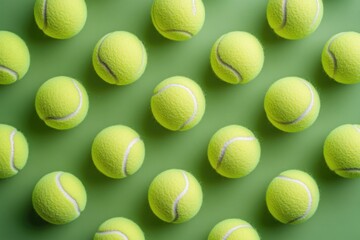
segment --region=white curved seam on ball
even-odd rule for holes
[[[48,24],[47,19],[48,18],[47,15],[47,0],[44,0],[43,5],[43,9],[42,13],[43,17],[44,25],[42,30],[45,30],[46,29]]]
[[[298,221],[302,219],[306,218],[306,216],[310,213],[313,200],[312,197],[311,192],[307,185],[301,181],[296,179],[291,178],[286,176],[281,176],[281,175],[276,178],[278,178],[289,181],[296,183],[302,186],[305,190],[308,196],[309,201],[307,207],[307,208],[304,213],[304,214],[296,218],[289,221],[288,223],[292,223],[296,221]]]
[[[232,66],[221,59],[219,51],[219,47],[222,41],[223,36],[219,41],[219,42],[216,48],[216,56],[217,60],[220,64],[221,65],[225,68],[229,69],[235,76],[238,80],[239,82],[243,81],[243,78],[240,72],[238,71]]]
[[[283,0],[282,5],[283,19],[281,24],[278,28],[278,29],[282,29],[286,26],[287,20],[287,6],[288,2],[287,0]]]
[[[197,12],[196,5],[196,0],[192,0],[192,12],[195,17]]]
[[[76,116],[80,111],[82,107],[83,103],[83,96],[81,90],[75,81],[76,80],[71,79],[78,93],[79,97],[79,103],[75,111],[63,117],[49,117],[45,118],[48,120],[63,121],[64,121],[68,120]]]
[[[226,233],[222,239],[223,240],[227,240],[233,232],[239,229],[246,228],[250,228],[252,227],[248,224],[243,224],[236,226],[232,228],[227,232]]]
[[[75,199],[67,193],[61,184],[60,179],[60,178],[63,173],[61,172],[56,175],[56,185],[57,185],[59,189],[65,197],[65,198],[69,200],[74,207],[77,214],[78,215],[80,215],[81,211],[79,206]]]
[[[179,29],[164,29],[160,27],[156,20],[156,17],[153,17],[152,19],[154,23],[155,26],[156,24],[157,29],[163,32],[170,32],[181,33],[185,35],[190,38],[193,37],[194,34],[188,31]]]
[[[194,120],[196,116],[198,111],[198,107],[197,100],[195,96],[191,90],[185,86],[184,86],[180,84],[169,84],[158,91],[154,96],[155,96],[163,92],[171,87],[179,87],[187,91],[190,95],[193,101],[194,105],[194,110],[192,114],[189,118],[189,119],[184,122],[179,128],[178,130],[184,129],[183,128]]]
[[[14,137],[17,131],[15,128],[11,133],[10,136],[10,140],[9,138],[10,142],[10,168],[11,168],[13,172],[17,173],[19,170],[16,168],[15,163],[15,148]]]
[[[316,2],[317,8],[315,16],[310,26],[310,30],[311,29],[315,26],[320,14],[320,4],[319,0],[315,0]]]
[[[278,121],[274,120],[275,122],[286,125],[290,125],[295,124],[299,122],[305,118],[309,113],[312,109],[314,105],[314,93],[309,83],[306,82],[304,83],[309,90],[311,95],[311,98],[310,103],[303,113],[297,118],[295,120],[287,122]]]
[[[97,54],[97,58],[99,62],[103,67],[105,70],[106,71],[114,78],[115,82],[119,82],[118,78],[117,77],[110,67],[105,63],[106,62],[102,60],[100,56],[100,51],[103,43],[110,34],[108,34],[104,36],[101,41],[99,45]]]
[[[0,65],[0,71],[1,71],[5,72],[9,74],[15,78],[15,81],[18,80],[19,76],[18,73],[11,69],[2,65]]]
[[[222,162],[225,155],[227,149],[229,145],[237,141],[251,141],[256,139],[255,137],[251,136],[247,137],[235,137],[229,140],[225,143],[221,149],[220,154],[220,155],[217,162],[217,167],[215,168],[219,168]]]
[[[137,137],[131,141],[127,147],[123,158],[122,172],[124,176],[127,176],[128,174],[126,169],[129,155],[132,148],[136,143],[140,141],[140,139],[141,138]]]
[[[173,222],[174,222],[179,218],[178,207],[179,202],[185,195],[188,191],[189,187],[189,182],[188,177],[187,177],[185,172],[182,172],[182,174],[184,178],[185,182],[185,186],[183,191],[178,195],[174,202],[172,210],[173,210],[173,215],[174,217]]]
[[[331,51],[331,47],[333,43],[341,34],[338,34],[336,35],[330,39],[327,49],[327,51],[329,55],[332,60],[334,65],[333,74],[331,77],[333,78],[335,75],[337,71],[338,65],[337,60],[335,54]]]
[[[105,231],[97,232],[97,234],[102,235],[109,235],[113,234],[121,237],[125,240],[129,240],[127,236],[122,232],[118,230],[109,230]]]
[[[183,34],[188,36],[189,37],[193,37],[193,33],[190,32],[185,30],[173,29],[166,29],[168,30],[163,30],[161,31],[170,32],[174,32]]]

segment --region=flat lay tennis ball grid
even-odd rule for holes
[[[285,132],[299,132],[311,126],[317,119],[320,109],[320,97],[311,83],[298,77],[286,77],[275,82],[265,94],[264,107],[268,120],[277,128]],[[164,80],[155,87],[151,102],[151,110],[156,121],[170,131],[186,131],[199,124],[205,112],[205,98],[202,89],[195,81],[183,76],[175,76]],[[93,66],[99,77],[110,84],[127,85],[137,81],[143,74],[147,65],[147,53],[143,44],[135,35],[124,31],[116,31],[106,35],[98,41],[93,52]],[[203,195],[200,184],[192,174],[183,170],[173,169],[160,173],[150,184],[148,194],[149,205],[154,214],[165,222],[180,223],[188,221],[196,215],[201,208]],[[295,224],[305,222],[316,212],[320,196],[316,181],[307,173],[297,170],[284,171],[269,184],[266,195],[266,203],[271,214],[282,223]],[[213,70],[220,79],[231,84],[248,83],[258,76],[264,64],[264,53],[260,42],[252,34],[238,31],[222,35],[214,44],[210,56],[210,63]],[[69,77],[61,76],[47,80],[39,89],[36,96],[35,107],[39,116],[48,126],[60,130],[70,129],[78,125],[85,119],[89,106],[89,100],[85,89],[80,82]],[[32,197],[34,210],[45,220],[54,224],[66,224],[77,218],[86,206],[86,191],[80,180],[70,173],[58,171],[45,175],[35,186]],[[145,159],[145,147],[138,133],[126,126],[118,125],[106,128],[97,135],[92,145],[92,159],[99,171],[111,178],[124,178],[138,171]],[[208,146],[208,157],[211,166],[221,175],[230,178],[239,178],[250,174],[258,164],[261,151],[259,141],[249,129],[235,124],[221,129],[213,135]],[[159,33],[169,39],[177,41],[189,40],[200,32],[205,20],[205,9],[201,0],[154,0],[151,11],[152,22]],[[323,13],[323,4],[321,0],[305,0],[301,2],[294,0],[268,0],[267,19],[272,29],[281,37],[294,40],[303,38],[314,32],[320,25]],[[85,0],[36,0],[34,8],[35,21],[40,29],[48,36],[60,39],[70,38],[79,33],[85,24],[87,16]],[[360,61],[359,34],[355,32],[343,32],[332,37],[324,46],[322,57],[323,68],[328,75],[339,83],[352,84],[360,82]],[[359,177],[359,165],[357,156],[359,125],[344,125],[332,130],[324,144],[324,158],[330,169],[342,177],[351,178]],[[26,44],[17,35],[0,30],[0,84],[10,84],[22,78],[30,67],[30,57]],[[24,136],[13,127],[0,124],[0,142],[5,143],[0,150],[0,178],[12,177],[25,166],[28,154],[27,142]],[[144,234],[137,224],[128,219],[117,217],[101,224],[93,239],[115,239],[119,236],[129,239],[144,239]],[[239,219],[227,219],[216,225],[210,233],[208,240],[245,238],[250,239],[260,239],[255,229],[246,221]],[[7,38],[8,46],[2,46],[1,38]],[[7,54],[12,48],[17,54]]]

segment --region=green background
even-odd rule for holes
[[[266,0],[204,0],[206,19],[203,29],[197,36],[187,42],[175,42],[167,40],[157,33],[150,20],[151,0],[87,0],[88,18],[84,29],[74,38],[67,40],[56,40],[46,36],[38,29],[34,21],[32,0],[0,0],[0,29],[14,32],[25,40],[31,52],[31,66],[25,78],[10,86],[0,86],[0,122],[13,125],[25,134],[29,143],[30,153],[27,165],[17,176],[0,181],[0,239],[91,239],[101,223],[111,217],[122,216],[136,221],[144,231],[147,239],[161,240],[170,239],[206,239],[209,232],[216,223],[227,218],[240,218],[249,222],[256,228],[263,239],[360,239],[359,219],[360,211],[360,181],[340,178],[327,168],[322,155],[323,142],[329,132],[337,126],[347,123],[360,123],[360,85],[341,85],[328,78],[321,67],[321,51],[326,41],[334,34],[344,31],[360,31],[360,0],[324,0],[324,15],[321,25],[315,33],[303,40],[291,41],[278,38],[268,26],[266,19]],[[300,76],[312,82],[318,90],[321,98],[321,111],[318,119],[312,127],[302,132],[293,134],[280,132],[267,121],[263,108],[263,100],[267,89],[275,80],[286,76]],[[187,132],[171,132],[161,127],[152,117],[149,104],[153,89],[162,80],[173,75],[184,75],[198,82],[206,94],[207,104],[206,112],[199,125]],[[180,168],[192,172],[203,186],[204,200],[200,213],[189,222],[177,225],[165,223],[155,217],[148,206],[147,189],[152,179],[160,172],[172,168]],[[144,74],[135,84],[121,87],[109,85],[101,80],[92,69],[91,56],[96,42],[105,34],[117,30],[125,30],[136,34],[145,44],[148,54],[148,65]],[[321,195],[318,211],[307,223],[294,226],[282,224],[273,219],[266,208],[265,193],[269,182],[282,171],[288,169],[299,169],[309,172],[318,182]],[[247,31],[258,37],[265,49],[265,62],[263,70],[254,81],[246,85],[229,85],[218,80],[211,70],[209,56],[212,45],[222,34],[235,30]],[[45,80],[58,75],[71,76],[81,81],[88,91],[90,103],[87,119],[76,128],[66,131],[57,131],[46,126],[36,115],[34,104],[36,91]],[[31,196],[34,185],[44,174],[57,170],[68,171],[81,179],[87,190],[88,202],[85,210],[78,219],[67,225],[57,226],[49,224],[40,219],[32,209]],[[142,168],[134,175],[122,180],[109,179],[96,170],[92,162],[90,152],[93,139],[100,130],[113,124],[123,124],[134,128],[142,137],[146,145],[146,157]],[[252,130],[261,141],[262,151],[260,163],[253,173],[242,179],[226,179],[218,175],[209,165],[206,154],[208,141],[217,129],[230,124],[240,124]]]

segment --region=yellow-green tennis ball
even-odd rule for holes
[[[263,66],[264,60],[264,54],[262,46],[256,37],[246,32],[235,31],[225,34],[218,39],[212,47],[210,60],[212,68],[216,75],[223,81],[233,84],[244,84],[249,82],[255,78],[260,72]]]
[[[259,162],[261,151],[260,145],[258,140],[250,130],[244,127],[237,125],[229,125],[218,130],[212,137],[208,146],[208,158],[211,165],[215,170],[218,173],[223,176],[230,178],[238,178],[243,177],[251,173],[255,168]]]
[[[145,146],[137,132],[127,126],[119,125],[115,125],[104,129],[96,136],[92,145],[92,158],[97,169],[105,175],[112,178],[124,178],[137,172],[143,163],[145,155]]]
[[[201,29],[204,23],[205,19],[205,9],[202,0],[154,0],[151,11],[151,15],[153,24],[159,33],[170,40],[181,41],[187,40],[191,38],[197,34]]]
[[[67,39],[72,37],[76,35],[81,31],[85,24],[87,17],[87,8],[85,0],[35,0],[34,12],[35,20],[39,28],[47,35],[53,38],[60,39]]]
[[[302,171],[296,170],[289,170],[283,172],[278,176],[272,180],[268,187],[266,194],[266,202],[268,209],[273,216],[275,218],[279,221],[286,224],[296,224],[304,222],[313,216],[317,209],[320,197],[318,186],[314,179],[308,174]]]
[[[148,199],[151,209],[156,216],[165,222],[174,223],[180,223],[188,221],[196,215],[201,208],[203,196],[201,186],[193,175],[183,170],[175,169],[171,169],[163,172],[154,178],[150,185],[148,193]]]
[[[342,32],[334,36],[326,43],[322,53],[322,64],[325,71],[329,77],[340,83],[347,84],[354,84],[360,82],[360,33],[354,32]]]
[[[10,125],[0,124],[0,178],[6,178],[11,177],[17,174],[26,164],[28,157],[28,144],[26,139],[24,135],[16,129]]]
[[[331,131],[327,137],[324,144],[323,152],[325,160],[329,168],[333,171],[340,176],[347,178],[356,178],[360,177],[360,125],[345,124],[338,127]]]
[[[312,84],[305,80],[297,77],[287,77],[279,80],[272,84],[265,95],[264,106],[268,120],[276,127],[281,130],[287,132],[298,132],[304,130],[312,125],[317,118],[320,110],[320,99],[316,90],[312,85]]]
[[[30,62],[30,56],[28,48],[26,44],[20,37],[15,34],[11,32],[5,31],[0,31],[0,84],[11,84],[24,77],[27,72],[29,68]]]
[[[247,222],[243,220],[239,219],[227,219],[222,221],[215,225],[215,226],[211,231],[208,237],[208,240],[260,240],[260,238],[256,230]]]
[[[143,75],[147,64],[147,54],[143,44],[134,34],[123,31],[118,31],[107,34],[99,40],[94,50],[92,59],[94,68],[97,74],[107,83],[119,85],[125,85],[133,83]]]
[[[93,240],[145,240],[144,234],[140,227],[134,222],[128,219],[121,217],[117,217],[109,219],[100,225],[99,228],[94,237]]]
[[[191,79],[180,76],[176,76],[166,79],[156,86],[154,90],[154,93],[151,99],[151,108],[153,115],[159,124],[168,129],[174,131],[184,131],[192,128],[199,123],[203,116],[205,111],[205,97],[199,85]]]
[[[81,213],[85,208],[87,200],[86,190],[80,180],[73,175],[69,173],[59,171],[50,173],[42,177],[36,184],[32,194],[32,200],[33,206],[38,215],[46,221],[53,224],[65,224],[70,222],[79,217]]]
[[[76,80],[69,77],[59,76],[50,79],[43,83],[36,94],[35,105],[38,116],[49,126],[55,129],[62,130],[73,128],[80,124],[84,119],[86,117],[89,105],[88,95],[84,87]]]
[[[304,38],[312,33],[317,29],[321,22],[323,15],[323,4],[322,0],[269,0],[267,7],[267,19],[270,26],[275,32],[278,35],[286,39],[295,40]]]

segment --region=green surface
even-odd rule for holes
[[[320,60],[323,46],[332,35],[344,31],[360,31],[360,0],[324,0],[324,17],[319,29],[306,39],[295,41],[284,40],[276,36],[268,26],[266,19],[266,1],[205,0],[206,20],[202,31],[194,38],[185,42],[173,42],[162,37],[153,27],[150,17],[151,1],[87,0],[88,16],[86,25],[80,34],[69,40],[55,40],[44,35],[36,26],[33,15],[33,0],[0,0],[0,29],[15,32],[27,42],[31,56],[31,64],[28,74],[20,81],[10,86],[0,86],[0,122],[12,125],[22,131],[28,139],[30,150],[28,162],[24,169],[15,177],[0,181],[0,239],[91,239],[101,223],[108,218],[120,216],[132,219],[144,230],[147,239],[156,240],[205,239],[214,225],[225,218],[240,218],[246,220],[256,228],[263,239],[289,240],[320,239],[358,239],[360,235],[359,220],[360,180],[343,179],[328,170],[322,155],[323,142],[330,131],[341,124],[360,122],[360,85],[341,85],[329,79],[322,69]],[[318,90],[322,102],[319,118],[311,128],[296,134],[283,133],[273,127],[266,118],[263,108],[263,98],[268,87],[279,78],[293,75],[302,77],[312,82]],[[186,132],[171,132],[158,125],[150,113],[150,100],[153,89],[161,80],[174,75],[184,75],[197,81],[206,93],[207,107],[204,117],[198,126]],[[151,212],[147,200],[147,190],[151,181],[159,172],[171,168],[181,168],[193,173],[202,184],[204,195],[204,203],[198,215],[187,223],[176,225],[162,222]],[[125,30],[134,33],[144,42],[149,57],[148,65],[142,78],[132,85],[121,87],[109,85],[98,78],[92,66],[91,57],[96,43],[104,34],[117,30]],[[282,171],[295,168],[309,172],[318,182],[321,196],[318,211],[308,222],[295,226],[283,225],[272,218],[265,206],[265,192],[270,181]],[[211,69],[209,57],[212,45],[220,35],[233,30],[245,30],[257,36],[263,45],[265,52],[265,62],[263,70],[255,80],[247,85],[229,85],[218,80]],[[37,181],[45,174],[55,170],[67,171],[74,174],[82,180],[88,193],[88,203],[82,215],[72,223],[61,226],[47,224],[36,215],[31,204],[31,193]],[[36,115],[34,104],[36,91],[44,81],[59,74],[74,77],[81,81],[88,91],[90,102],[89,113],[84,122],[72,130],[60,131],[50,129]],[[90,153],[93,139],[100,130],[113,124],[126,124],[140,133],[146,145],[146,157],[142,168],[134,175],[122,180],[109,179],[96,170],[92,162]],[[215,173],[208,162],[206,154],[208,141],[218,129],[229,124],[240,124],[252,130],[259,139],[262,147],[262,155],[259,164],[253,173],[242,179],[226,179]]]

